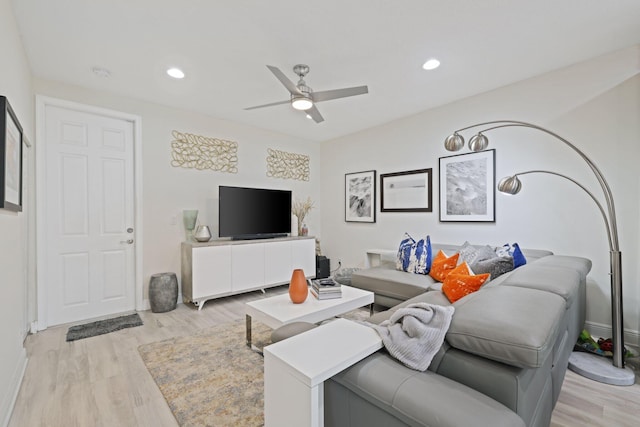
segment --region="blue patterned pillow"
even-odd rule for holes
[[[514,269],[526,264],[526,259],[519,246],[518,243],[513,243],[513,245],[506,244],[501,247],[496,249],[497,256],[504,257],[510,256],[513,257]]]
[[[397,255],[396,264],[396,269],[402,271],[408,271],[409,261],[412,247],[415,245],[415,240],[407,233],[405,233],[403,239],[400,243]]]
[[[526,264],[526,259],[521,250],[518,244],[519,243],[513,243],[512,248],[513,246],[513,251],[512,255],[514,260],[514,268],[517,268],[521,266]]]
[[[408,272],[420,274],[429,274],[432,262],[432,251],[430,238],[427,234],[426,239],[422,239],[417,242],[406,232],[400,244],[396,262],[396,269]]]

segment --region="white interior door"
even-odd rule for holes
[[[53,325],[129,311],[135,309],[134,190],[134,129],[131,121],[47,104],[44,111],[44,141],[40,146],[44,147],[45,171],[44,195],[45,209],[43,221],[45,241],[45,273],[38,276],[43,278],[46,295],[47,323]]]

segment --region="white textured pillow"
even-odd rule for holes
[[[495,250],[491,247],[487,245],[476,248],[467,241],[463,245],[459,251],[460,255],[458,260],[458,264],[465,262],[470,265],[475,263],[497,257]]]

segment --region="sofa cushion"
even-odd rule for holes
[[[429,275],[438,281],[443,282],[447,275],[457,266],[457,262],[459,257],[459,252],[449,257],[448,257],[441,249],[433,260],[431,268]]]
[[[357,271],[352,274],[351,282],[352,286],[373,292],[377,295],[381,295],[390,297],[403,301],[425,292],[431,288],[436,281],[428,275],[414,274],[408,273],[387,268],[380,268],[376,267]]]
[[[521,268],[513,272],[509,280],[504,282],[502,286],[509,286],[535,289],[553,293],[561,297],[565,300],[566,308],[569,309],[578,297],[578,289],[582,279],[580,273],[576,270],[552,266],[536,263],[534,268]]]
[[[517,367],[539,367],[550,354],[558,332],[558,328],[565,311],[565,300],[556,294],[539,290],[509,286],[496,286],[475,293],[454,303],[456,312],[447,334],[447,340],[452,347]]]

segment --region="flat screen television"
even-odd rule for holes
[[[219,236],[235,239],[252,239],[269,238],[285,236],[291,232],[291,225],[292,191],[283,190],[219,186]]]

